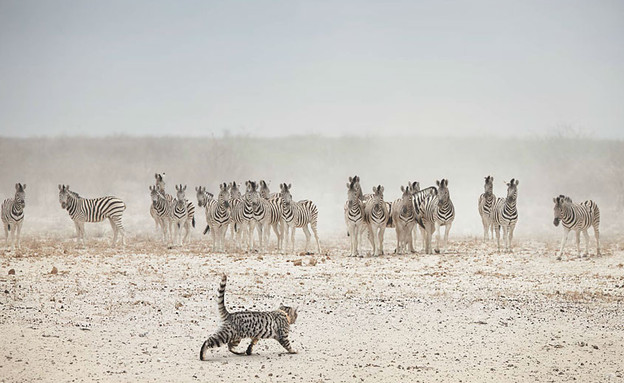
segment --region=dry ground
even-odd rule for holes
[[[325,255],[242,253],[212,254],[207,240],[196,240],[184,249],[167,249],[148,235],[131,238],[125,249],[108,249],[108,238],[92,238],[83,249],[68,238],[25,239],[22,251],[3,253],[0,268],[0,381],[12,382],[35,381],[246,381],[255,378],[261,381],[313,382],[328,381],[421,381],[425,382],[530,381],[564,381],[594,382],[624,381],[624,253],[615,239],[605,243],[603,256],[559,261],[554,256],[556,242],[519,240],[512,255],[496,253],[492,244],[483,244],[475,238],[452,238],[449,254],[349,258],[347,238],[324,240]],[[280,303],[299,306],[299,320],[292,328],[291,342],[299,355],[281,355],[282,348],[273,340],[260,341],[255,355],[246,358],[230,354],[226,348],[214,349],[210,361],[200,362],[198,356],[202,341],[219,326],[215,295],[222,272],[229,274],[226,302],[231,311],[244,307],[259,310],[275,309]],[[387,250],[395,246],[387,239]]]

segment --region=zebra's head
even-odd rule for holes
[[[292,200],[292,196],[290,192],[290,188],[292,187],[292,184],[288,184],[284,183],[280,185],[280,191],[281,189],[280,196],[284,204],[287,205],[291,204]]]
[[[493,192],[493,182],[494,178],[491,176],[487,176],[486,178],[485,176],[485,181],[484,188],[485,194],[492,194]]]
[[[184,187],[181,183],[180,185],[176,185],[176,195],[178,203],[184,203],[185,199],[185,191],[187,187],[185,184]]]
[[[232,182],[229,186],[230,190],[230,198],[232,199],[236,199],[241,198],[241,193],[236,182]]]
[[[16,190],[14,198],[15,203],[16,203],[21,207],[19,208],[24,208],[25,206],[25,194],[26,184],[17,183],[15,186]]]
[[[554,210],[554,220],[553,222],[554,226],[558,226],[560,221],[563,217],[564,206],[565,206],[572,203],[572,202],[571,198],[563,195],[559,195],[558,197],[553,198],[553,202],[555,203]]]
[[[437,189],[438,187],[437,192],[439,203],[445,203],[450,197],[450,193],[448,187],[448,181],[447,179],[443,179],[439,181],[436,181]]]
[[[364,198],[360,183],[360,177],[356,175],[352,177],[349,177],[349,183],[347,183],[347,187],[354,190],[357,194],[357,198],[361,200]]]
[[[208,192],[207,191],[205,187],[199,186],[200,187],[195,187],[197,200],[198,200],[198,205],[199,207],[203,207],[207,205],[208,200],[210,200],[213,196],[214,195]]]
[[[223,204],[226,208],[229,207],[230,192],[229,191],[228,185],[225,183],[221,184],[220,185],[220,192],[218,198],[218,203]]]
[[[420,185],[418,181],[413,181],[415,182],[408,181],[408,185],[410,189],[412,195],[413,195],[419,191],[420,191]]]
[[[60,203],[62,208],[65,209],[68,205],[68,200],[70,196],[69,185],[58,185],[59,189],[59,201]]]
[[[153,203],[156,203],[160,198],[164,198],[164,196],[160,191],[157,186],[149,186],[150,194],[151,199]]]
[[[265,199],[269,199],[270,195],[270,190],[268,185],[264,180],[260,180],[259,183],[259,188],[260,186],[259,193],[260,191],[260,196]]]
[[[373,194],[372,199],[373,207],[374,209],[378,209],[383,208],[384,204],[384,200],[383,202],[384,197],[383,193],[384,191],[384,187],[380,185],[376,186],[378,187],[373,186]]]
[[[515,179],[511,179],[511,181],[507,183],[506,184],[508,188],[507,191],[507,200],[511,202],[515,202],[517,199],[517,187],[519,183],[519,180]]]
[[[160,190],[164,192],[165,188],[165,183],[164,176],[165,178],[165,174],[164,172],[162,173],[155,173],[156,187]]]
[[[259,202],[259,198],[260,198],[259,194],[257,190],[258,184],[254,181],[247,181],[246,184],[247,188],[247,192],[245,194],[245,198],[253,205],[257,205]]]

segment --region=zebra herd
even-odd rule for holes
[[[435,252],[446,252],[449,233],[455,217],[455,209],[450,196],[448,179],[436,180],[436,185],[421,190],[419,182],[410,182],[400,188],[402,196],[393,202],[384,201],[384,186],[373,186],[371,194],[364,194],[360,185],[360,177],[349,177],[344,216],[350,243],[350,256],[359,256],[362,235],[369,239],[375,256],[384,254],[384,235],[386,228],[396,228],[396,253],[414,252],[417,230],[421,231],[424,253],[432,254],[432,237],[437,232]],[[254,235],[256,231],[260,250],[267,250],[271,230],[277,235],[277,251],[287,249],[290,232],[290,249],[294,252],[294,233],[297,228],[302,228],[306,236],[307,253],[313,231],[318,253],[322,252],[317,231],[318,209],[311,200],[293,201],[290,191],[292,184],[281,183],[279,193],[271,193],[267,182],[246,181],[244,195],[236,182],[220,184],[217,198],[203,186],[195,187],[198,206],[204,208],[207,224],[203,234],[212,233],[213,251],[225,251],[226,235],[229,226],[232,240],[239,249],[255,250]],[[181,245],[187,242],[191,227],[195,227],[195,205],[186,199],[186,185],[177,184],[175,197],[166,193],[164,174],[155,173],[155,185],[149,187],[151,199],[150,213],[165,243]],[[125,244],[125,231],[122,224],[122,216],[127,206],[121,199],[111,196],[90,199],[82,197],[67,185],[58,185],[60,203],[75,224],[78,241],[84,244],[84,223],[109,221],[113,230],[113,247],[120,236],[121,245]],[[496,198],[493,189],[494,177],[486,176],[484,190],[478,201],[478,209],[483,225],[484,241],[494,238],[495,232],[499,252],[501,251],[500,234],[502,228],[504,251],[512,252],[513,233],[518,220],[517,201],[519,180],[513,179],[507,183],[506,198]],[[598,256],[600,252],[599,226],[601,214],[596,203],[590,200],[577,204],[569,197],[562,195],[554,198],[554,226],[562,225],[564,230],[558,255],[562,255],[570,230],[576,233],[577,250],[580,256],[580,234],[585,235],[586,253],[590,253],[588,228],[593,227]],[[26,184],[16,183],[14,197],[3,201],[0,213],[5,233],[7,247],[20,248],[21,230],[24,218]],[[441,226],[445,227],[444,239],[441,243]]]
[[[435,253],[446,252],[448,237],[455,215],[455,209],[450,197],[447,179],[436,181],[436,185],[421,190],[419,182],[410,182],[405,186],[400,187],[403,196],[393,202],[384,202],[384,186],[373,186],[373,194],[363,194],[360,184],[360,179],[357,175],[348,179],[347,188],[347,201],[344,207],[344,216],[348,235],[351,239],[350,256],[360,256],[360,239],[365,233],[372,246],[374,256],[382,255],[385,228],[395,228],[397,241],[395,253],[413,252],[418,227],[421,231],[423,239],[423,250],[427,255],[432,253],[431,245],[433,234],[437,232]],[[493,192],[493,177],[485,176],[484,193],[480,195],[478,202],[478,210],[482,220],[485,241],[492,239],[496,233],[498,251],[501,252],[500,234],[501,228],[503,232],[504,251],[512,253],[513,233],[518,220],[517,201],[519,180],[513,179],[507,183],[507,198],[496,198]],[[586,254],[589,254],[589,241],[588,228],[593,227],[597,245],[597,254],[600,255],[599,225],[600,217],[598,206],[591,200],[575,205],[569,197],[561,195],[555,198],[554,225],[558,226],[559,222],[563,222],[564,232],[558,255],[562,256],[568,235],[571,230],[576,230],[577,250],[580,256],[580,234],[583,233],[586,241]],[[444,239],[440,250],[441,226],[445,226]]]
[[[203,186],[195,187],[198,206],[205,208],[206,222],[205,234],[212,233],[214,251],[225,251],[226,234],[229,226],[232,240],[239,248],[254,249],[254,233],[257,232],[259,248],[265,251],[268,247],[271,229],[275,234],[277,239],[277,250],[282,251],[287,244],[290,230],[291,250],[294,251],[294,237],[296,228],[302,228],[306,236],[306,244],[305,251],[308,252],[311,236],[308,226],[312,229],[316,241],[317,251],[321,252],[317,229],[318,209],[312,201],[306,200],[294,202],[290,192],[291,184],[280,184],[280,193],[271,193],[267,183],[263,180],[258,182],[250,181],[245,182],[246,191],[242,195],[237,182],[220,184],[217,198]],[[155,173],[155,186],[150,186],[152,204],[150,211],[157,227],[162,228],[164,242],[171,241],[172,227],[176,232],[176,244],[181,245],[186,242],[191,225],[195,227],[194,212],[194,205],[185,199],[186,185],[176,185],[176,199],[165,193],[164,174]],[[182,227],[186,228],[184,239],[179,233]]]

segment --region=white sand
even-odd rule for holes
[[[616,242],[604,244],[604,256],[557,261],[554,256],[556,237],[551,242],[517,241],[513,255],[495,253],[493,245],[468,238],[452,238],[449,254],[346,258],[349,244],[346,238],[322,241],[328,256],[318,257],[316,266],[309,266],[310,256],[270,254],[210,254],[207,240],[196,240],[186,248],[169,250],[147,237],[130,238],[125,249],[109,250],[107,238],[91,239],[85,248],[78,248],[71,239],[25,239],[21,253],[4,253],[0,267],[0,382],[47,381],[186,381],[209,382],[257,380],[299,382],[342,381],[424,381],[431,382],[526,381],[571,381],[588,382],[620,381],[624,380],[624,252],[618,250]],[[222,271],[229,275],[226,303],[231,312],[238,309],[272,310],[282,303],[299,306],[299,321],[292,326],[291,342],[299,355],[281,355],[283,349],[273,340],[261,340],[251,357],[234,356],[224,347],[213,350],[209,361],[201,362],[198,357],[203,340],[219,326],[215,296]],[[386,249],[394,249],[394,241],[386,240]],[[295,259],[303,259],[303,266],[292,265]],[[49,274],[54,265],[59,274]]]

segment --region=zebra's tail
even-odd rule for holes
[[[11,225],[9,224],[7,224],[7,230],[10,231],[11,229]]]
[[[192,227],[195,228],[195,219],[193,215],[192,220]]]
[[[389,215],[389,217],[387,221],[387,227],[393,227],[393,222],[392,215]]]
[[[218,308],[221,319],[224,321],[226,320],[229,314],[229,313],[224,303],[225,292],[227,279],[227,275],[223,274],[219,289],[218,290]]]
[[[210,228],[209,224],[207,224],[205,229],[203,233],[204,235],[210,232]]]
[[[234,226],[234,230],[237,234],[238,232],[238,225],[235,221]]]
[[[416,220],[417,224],[423,228],[424,230],[425,228],[422,218],[419,214],[416,214]]]

